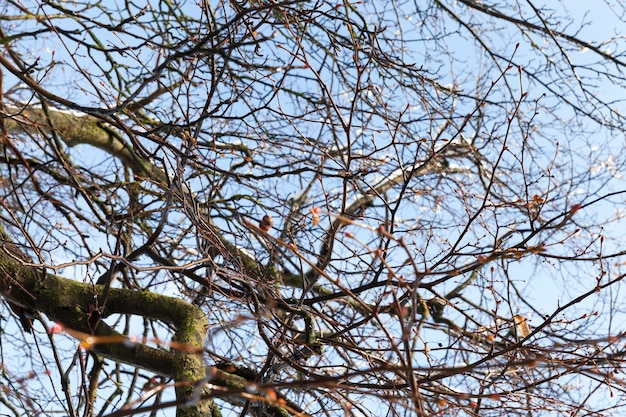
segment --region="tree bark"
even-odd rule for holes
[[[203,348],[208,328],[206,317],[200,309],[182,300],[151,292],[139,292],[134,290],[111,288],[79,282],[50,273],[25,261],[25,257],[14,244],[5,240],[0,251],[0,293],[11,304],[26,311],[37,311],[43,313],[52,320],[63,325],[71,335],[80,339],[82,346],[110,359],[148,370],[157,374],[173,378],[177,383],[177,417],[202,417],[219,415],[219,411],[212,400],[201,400],[211,393],[203,387],[207,375],[203,357]],[[159,320],[175,327],[175,339],[167,350],[149,347],[140,341],[134,341],[117,332],[101,320],[115,313],[138,315],[142,317]]]

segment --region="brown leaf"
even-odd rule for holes
[[[532,333],[528,324],[528,320],[526,317],[519,315],[515,315],[513,318],[515,325],[516,336],[520,339],[525,338]]]
[[[267,232],[272,228],[273,224],[273,220],[270,216],[266,214],[262,219],[259,224],[259,228],[264,231]]]

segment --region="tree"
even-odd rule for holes
[[[3,296],[1,401],[5,415],[86,416],[165,415],[192,416],[599,415],[623,412],[624,306],[620,291],[624,261],[622,238],[624,100],[612,92],[624,87],[624,46],[620,36],[601,32],[603,27],[624,22],[623,10],[606,3],[587,13],[535,2],[310,2],[297,0],[208,2],[78,2],[9,0],[2,5],[0,32],[2,170],[0,292]]]

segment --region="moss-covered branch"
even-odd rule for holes
[[[39,311],[70,329],[70,333],[82,339],[86,346],[105,357],[149,370],[158,374],[174,378],[177,382],[177,399],[185,404],[192,398],[205,397],[210,394],[206,389],[196,393],[196,383],[207,378],[202,353],[208,327],[206,318],[200,309],[182,300],[150,292],[140,292],[129,289],[117,289],[83,283],[49,273],[24,262],[25,256],[10,242],[2,241],[0,253],[0,293],[7,301],[28,311]],[[162,321],[175,327],[176,341],[170,350],[152,348],[140,342],[131,342],[100,320],[115,313],[124,314],[133,314]],[[194,417],[214,415],[218,411],[212,401],[197,401],[186,407],[179,407],[177,417]]]
[[[9,132],[27,132],[33,134],[44,132],[55,132],[67,146],[71,147],[81,144],[87,144],[96,147],[117,158],[126,166],[130,168],[137,176],[155,178],[159,181],[166,179],[165,174],[137,155],[129,144],[120,137],[118,133],[95,117],[87,114],[70,111],[65,111],[51,107],[29,106],[22,108],[15,106],[5,106],[3,110],[5,129]]]

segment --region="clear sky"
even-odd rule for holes
[[[484,32],[484,38],[503,55],[494,61],[460,26],[445,19],[423,21],[414,9],[420,4],[375,2],[365,5],[375,18],[374,9],[381,10],[382,16],[401,16],[402,28],[389,28],[379,39],[390,44],[398,39],[424,36],[423,25],[432,24],[430,37],[409,41],[406,50],[393,50],[406,63],[421,67],[435,82],[458,90],[452,94],[419,95],[432,90],[404,86],[382,69],[358,75],[356,70],[338,73],[323,48],[308,50],[311,66],[299,65],[306,79],[281,79],[292,52],[274,41],[256,55],[267,66],[266,73],[238,70],[243,79],[267,81],[266,90],[256,98],[264,100],[275,85],[286,87],[270,99],[263,123],[235,117],[218,121],[206,119],[202,139],[249,126],[250,140],[276,133],[308,140],[313,161],[318,144],[325,144],[328,155],[350,144],[353,158],[346,168],[367,172],[368,163],[381,163],[381,171],[364,173],[362,182],[349,191],[350,201],[401,166],[412,167],[422,148],[421,137],[434,141],[441,128],[437,146],[458,134],[463,116],[476,110],[476,97],[486,96],[495,116],[484,125],[473,121],[462,128],[466,138],[476,134],[476,142],[494,158],[505,148],[502,165],[512,171],[527,169],[528,185],[523,191],[502,180],[497,184],[510,199],[551,200],[545,207],[544,220],[566,213],[578,202],[584,206],[562,229],[528,243],[538,245],[546,242],[548,257],[530,257],[506,263],[505,273],[496,262],[481,272],[487,285],[469,287],[463,295],[497,309],[497,316],[525,315],[535,325],[580,294],[594,288],[598,278],[620,273],[613,261],[588,263],[562,262],[556,256],[571,256],[575,250],[590,257],[619,250],[626,235],[626,223],[622,220],[624,199],[621,195],[584,207],[607,193],[624,189],[623,172],[626,157],[623,132],[605,128],[624,112],[624,88],[607,76],[585,80],[585,91],[575,76],[588,77],[603,66],[597,54],[583,48],[569,52],[573,71],[557,69],[550,61],[559,51],[547,34],[538,35],[509,28]],[[436,264],[445,254],[445,249],[463,233],[464,222],[483,200],[482,185],[464,171],[468,161],[448,161],[458,171],[440,176],[442,180],[424,180],[425,189],[408,188],[407,205],[397,212],[398,230],[404,230],[416,258],[423,257],[425,265]],[[51,61],[58,62],[42,80],[57,94],[87,106],[111,107],[124,100],[114,94],[99,96],[97,92],[109,84],[98,67],[107,61],[90,62],[83,45],[61,45],[53,38],[37,38],[22,45],[24,53],[44,66]],[[624,19],[601,2],[543,2],[565,18],[560,29],[595,43],[624,31]],[[290,197],[297,196],[314,174],[304,169],[306,180],[287,175],[260,179],[255,184],[259,192],[241,204],[249,218],[262,216],[262,210],[271,210],[278,228]],[[320,94],[319,81],[308,72],[315,66],[342,110],[323,118],[310,104],[311,118],[302,130],[278,115],[277,108],[288,114],[299,110],[297,99],[289,103],[286,89],[310,86],[311,93]],[[623,314],[612,311],[618,287],[607,297],[604,293],[591,297],[555,319],[555,332],[575,326],[580,317],[598,312],[598,334],[616,334],[623,331]],[[501,205],[475,220],[472,230],[460,241],[467,263],[475,262],[474,249],[489,239],[513,229],[514,219],[520,215],[517,207]],[[209,83],[196,81],[189,95],[180,94],[181,108],[165,103],[154,112],[166,122],[196,119]],[[346,202],[341,199],[343,158],[340,154],[324,167],[337,174],[314,182],[321,206],[334,212]],[[84,144],[66,151],[76,160],[112,174],[120,162]],[[140,82],[148,78],[162,56],[147,49],[142,56],[120,54],[119,71],[126,71],[125,64],[139,63]],[[348,258],[345,265],[361,267],[369,262],[366,246],[343,238],[334,250]],[[265,169],[282,162],[286,165],[301,163],[301,155],[285,151],[282,161],[269,157],[243,173],[266,173]],[[395,127],[369,112],[364,103],[381,99],[398,122]],[[95,233],[85,238],[93,248],[113,253],[116,236]],[[92,282],[101,270],[79,267],[60,270],[63,275]],[[350,119],[350,105],[356,101],[364,110],[349,129],[331,129],[331,124]],[[190,175],[189,185],[201,197],[212,184],[212,178]],[[596,121],[583,120],[559,101],[564,97],[598,117]],[[343,85],[359,75],[372,85],[362,97]],[[229,197],[254,188],[243,180],[223,188],[223,195]],[[376,242],[377,232],[364,228],[348,228],[363,242]],[[319,238],[330,221],[327,216],[311,234],[312,250],[319,249]],[[520,8],[511,8],[513,16],[535,20],[528,2],[520,2]],[[230,169],[240,154],[223,154],[215,163],[216,168]],[[99,40],[108,46],[121,49],[128,40],[107,34]],[[605,53],[624,52],[623,36],[601,47]],[[289,144],[277,140],[255,150],[255,156]],[[437,288],[440,293],[448,291],[468,277],[466,273]],[[447,352],[418,356],[415,364],[426,365],[431,358],[443,359]],[[167,169],[177,165],[176,153],[162,152]],[[467,4],[441,1],[453,11],[467,13]],[[486,73],[499,89],[487,94],[488,84],[477,84]],[[58,264],[74,260],[60,249],[51,262]],[[233,107],[232,117],[250,111],[243,100]],[[62,348],[75,348],[75,340],[55,335]],[[399,249],[389,263],[402,266],[406,254]],[[511,58],[515,66],[500,78],[499,65],[506,68],[506,59]],[[474,24],[488,25],[489,18],[473,13]],[[472,321],[451,309],[451,318],[460,323]],[[180,297],[171,281],[159,288]],[[251,248],[267,259],[268,254],[258,241]],[[415,279],[409,267],[396,267],[408,279]],[[198,15],[197,3],[186,2],[190,15]],[[374,227],[381,219],[366,216],[361,220]],[[520,97],[521,108],[517,114],[510,96]],[[5,88],[13,87],[17,80],[9,75],[4,81]],[[519,124],[507,123],[507,119],[521,114]],[[528,148],[533,146],[533,160],[524,160]],[[151,149],[162,149],[157,141],[144,144]],[[363,258],[350,261],[350,253],[362,254]],[[607,108],[598,107],[598,100],[613,104]],[[546,337],[540,343],[549,347],[554,341]],[[147,2],[155,9],[166,2]],[[450,125],[444,123],[450,114],[456,119]],[[185,240],[182,245],[195,245],[197,241]],[[65,30],[76,28],[69,19]],[[431,298],[433,294],[423,290],[422,297]],[[542,127],[534,132],[531,120]],[[151,23],[149,13],[139,18]],[[174,38],[180,33],[173,28],[169,33]],[[220,140],[235,140],[226,133]],[[443,262],[440,271],[453,267]],[[21,99],[31,99],[26,89]],[[392,202],[394,190],[385,195]],[[445,32],[447,38],[440,42],[438,37]],[[402,131],[405,123],[414,130]],[[603,313],[615,320],[602,320]],[[372,159],[357,158],[367,153]],[[602,227],[611,218],[610,228]],[[610,63],[605,69],[615,71]]]

